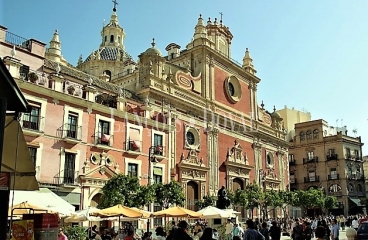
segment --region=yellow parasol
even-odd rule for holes
[[[143,210],[133,207],[131,209],[141,212],[142,214],[141,218],[146,218],[144,219],[149,218],[150,218],[150,217],[152,213],[148,211]]]
[[[187,217],[196,218],[200,218],[203,216],[202,213],[195,212],[181,207],[175,206],[177,207],[172,207],[164,210],[152,213],[152,216],[157,217]]]
[[[102,209],[93,213],[90,214],[96,216],[105,217],[120,216],[132,218],[138,218],[142,217],[143,213],[138,210],[134,210],[134,209],[118,204],[118,205],[108,208]]]
[[[20,215],[27,214],[40,211],[45,212],[53,212],[49,210],[50,209],[40,207],[29,203],[27,202],[23,202],[8,208],[8,216],[15,215]]]

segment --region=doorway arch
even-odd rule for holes
[[[90,206],[92,207],[96,207],[97,209],[98,205],[100,205],[102,201],[102,195],[101,193],[97,193],[96,196],[95,194],[91,200]]]
[[[199,197],[199,191],[198,183],[197,183],[193,181],[189,181],[187,184],[186,198],[187,200],[187,208],[191,210],[197,210],[196,202],[198,201]]]
[[[244,184],[243,180],[242,180],[239,178],[234,178],[232,182],[232,190],[235,191],[238,189],[243,190],[244,190]]]

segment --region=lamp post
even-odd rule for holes
[[[148,159],[149,163],[148,172],[148,178],[147,176],[148,181],[147,186],[151,185],[151,169],[152,157],[154,154],[156,146],[151,146],[149,149],[149,154]],[[149,232],[150,226],[150,218],[148,218],[147,223],[147,233]],[[150,210],[151,204],[149,201],[148,206],[148,212],[150,212],[151,208]],[[155,159],[153,156],[153,161],[155,161]]]

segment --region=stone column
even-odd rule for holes
[[[213,140],[212,142],[213,137],[212,130],[211,131],[212,126],[207,125],[207,163],[209,168],[210,168],[208,172],[207,177],[209,184],[209,190],[210,194],[215,194],[216,188],[214,182],[215,182],[214,179],[215,174],[214,173],[214,168],[213,163],[214,165],[213,154]]]
[[[10,57],[5,57],[4,60],[5,65],[9,66],[8,67],[8,69],[13,78],[19,78],[20,76],[20,66],[22,66],[19,59],[14,58]]]
[[[51,74],[51,79],[49,79],[53,81],[53,88],[54,90],[59,92],[63,92],[63,89],[64,77],[59,74],[53,74],[52,76]]]
[[[85,86],[86,96],[86,100],[93,102],[95,102],[95,94],[97,91],[95,87],[88,85],[89,86]]]
[[[259,170],[263,169],[262,162],[263,164],[262,157],[262,152],[261,154],[262,146],[260,142],[259,144],[259,140],[258,138],[254,138],[253,143],[254,154],[255,174],[255,180],[260,186],[260,175]]]
[[[213,131],[213,158],[214,174],[215,172],[214,177],[215,192],[216,194],[219,187],[219,153],[218,148],[219,150],[218,141],[218,136],[219,130],[218,128],[214,128]]]

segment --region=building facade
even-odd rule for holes
[[[255,181],[265,189],[283,190],[288,188],[288,145],[285,140],[286,135],[281,116],[275,112],[269,112],[257,103],[258,77],[247,48],[241,65],[231,58],[231,42],[233,37],[228,27],[216,20],[205,23],[200,15],[192,40],[183,51],[178,44],[172,43],[167,46],[165,56],[155,45],[154,39],[150,48],[139,54],[137,62],[128,54],[124,45],[125,32],[118,22],[117,13],[114,9],[109,23],[101,30],[101,45],[85,59],[80,58],[75,68],[62,57],[59,33],[55,32],[48,46],[33,39],[27,40],[13,35],[2,26],[0,34],[1,55],[25,95],[33,107],[30,113],[24,114],[22,122],[37,171],[37,178],[39,182],[49,187],[80,208],[97,205],[101,197],[101,187],[114,174],[123,173],[140,177],[142,184],[146,184],[148,179],[158,179],[164,183],[173,179],[181,183],[186,195],[187,208],[195,209],[195,203],[207,194],[216,195],[221,185],[233,191]],[[148,156],[154,156],[155,162],[149,171]]]
[[[360,137],[354,137],[348,136],[346,127],[339,128],[328,126],[327,122],[323,120],[314,120],[295,124],[295,136],[291,143],[289,150],[290,190],[306,190],[310,188],[317,188],[322,189],[326,195],[337,197],[338,203],[338,208],[329,210],[335,215],[340,214],[350,215],[365,212],[364,205],[361,201],[365,198],[365,182],[362,155],[362,148],[363,144]],[[307,213],[311,215],[315,214],[315,210],[311,210]]]

